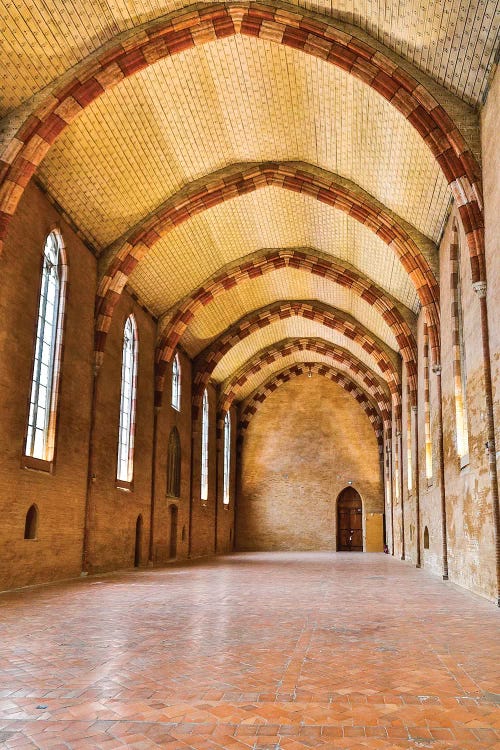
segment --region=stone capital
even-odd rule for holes
[[[486,297],[487,289],[487,283],[484,279],[484,281],[477,281],[472,283],[472,286],[479,298],[484,298]]]
[[[436,363],[432,365],[432,371],[437,375],[441,375],[442,369],[442,368],[440,363]]]

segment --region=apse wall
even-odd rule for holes
[[[243,438],[240,481],[236,518],[236,546],[238,550],[336,550],[336,498],[350,480],[363,501],[364,537],[368,537],[367,550],[382,551],[383,490],[377,441],[369,419],[354,398],[337,384],[318,375],[302,375],[282,385],[265,400],[252,418]]]

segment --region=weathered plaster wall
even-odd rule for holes
[[[500,451],[500,283],[500,136],[499,128],[500,118],[500,68],[497,67],[481,117],[481,135],[483,158],[483,180],[485,223],[486,264],[488,286],[487,290],[491,359],[495,412],[497,463],[499,467]]]

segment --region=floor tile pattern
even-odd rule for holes
[[[500,616],[493,604],[387,556],[326,553],[254,553],[170,566],[164,569],[128,572],[8,593],[0,596],[0,744],[1,748],[101,749],[234,750],[374,749],[429,748],[436,750],[500,749]]]

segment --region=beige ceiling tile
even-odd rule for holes
[[[235,322],[249,313],[281,300],[317,300],[351,315],[394,350],[398,349],[397,342],[390,328],[372,306],[341,286],[329,283],[323,279],[292,269],[287,268],[276,271],[265,276],[243,282],[215,300],[198,313],[182,338],[181,344],[191,356],[196,356],[218,336]]]
[[[419,308],[416,292],[393,251],[371,231],[344,213],[320,203],[311,197],[287,191],[277,187],[268,187],[227,202],[194,217],[174,230],[156,244],[130,277],[130,285],[147,306],[157,315],[164,313],[178,300],[188,294],[224,265],[248,254],[264,248],[309,247],[339,258],[351,264],[415,312]],[[315,282],[323,295],[327,295],[330,284],[319,279]],[[303,284],[312,283],[304,279]]]
[[[336,331],[327,329],[317,322],[298,317],[283,320],[279,320],[251,334],[233,347],[220,361],[211,375],[217,382],[221,382],[232,375],[250,359],[261,350],[286,338],[320,338],[351,351],[357,358],[382,377],[382,373],[374,359],[367,354],[359,345]]]
[[[158,63],[125,80],[90,105],[61,136],[40,166],[41,181],[98,249],[108,245],[187,183],[237,161],[296,160],[312,163],[354,181],[431,238],[438,237],[449,200],[448,186],[429,149],[409,122],[375,91],[338,68],[289,48],[246,37],[233,37],[193,49]]]
[[[344,365],[340,364],[325,356],[314,352],[303,351],[296,352],[286,357],[277,359],[277,360],[249,378],[242,388],[238,392],[238,401],[242,401],[248,397],[253,391],[264,383],[272,374],[277,373],[295,363],[314,362],[321,362],[333,367],[338,370],[345,373],[361,387],[366,390],[362,380]]]
[[[396,3],[390,0],[291,0],[290,3],[355,24],[429,74],[461,97],[477,104],[481,99],[493,61],[498,34],[499,16],[496,0],[440,0],[430,3],[411,0]],[[190,4],[179,0],[86,0],[46,0],[42,3],[29,0],[0,0],[0,27],[3,37],[0,49],[0,65],[3,96],[0,113],[11,110],[117,34]],[[207,5],[217,0],[204,0]]]

